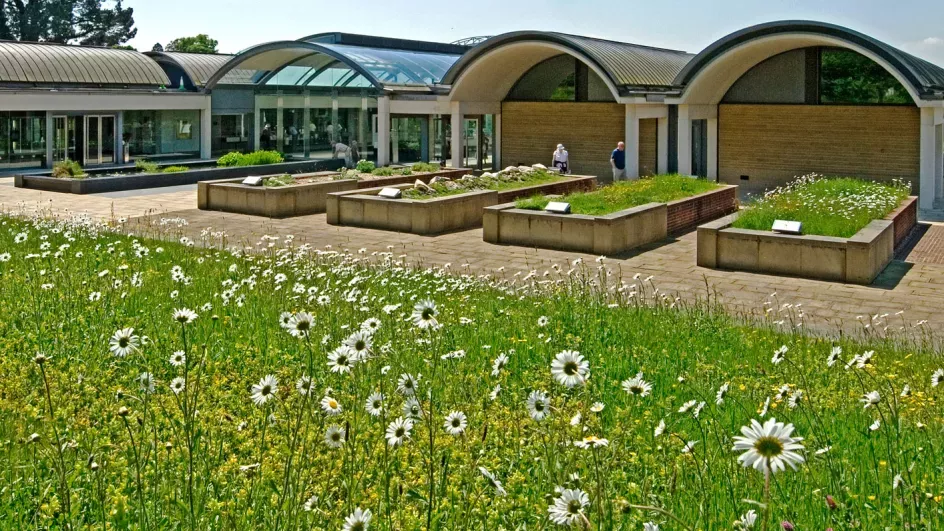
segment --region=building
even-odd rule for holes
[[[609,176],[609,153],[619,140],[627,144],[627,172],[632,176],[673,171],[715,179],[757,192],[807,173],[910,180],[923,208],[944,207],[944,69],[870,37],[836,25],[806,21],[780,21],[750,27],[722,38],[697,54],[552,32],[522,30],[460,45],[335,33],[261,44],[231,56],[127,51],[26,43],[0,43],[0,167],[47,166],[67,156],[93,165],[145,157],[209,158],[231,150],[276,149],[296,157],[328,157],[333,141],[356,145],[360,154],[381,164],[435,159],[478,169],[548,162],[557,143],[568,146],[574,171]]]

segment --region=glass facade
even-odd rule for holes
[[[250,124],[252,123],[253,117],[251,113],[242,113],[238,114],[221,114],[212,116],[212,136],[211,149],[212,155],[217,156],[234,151],[244,152],[249,150]]]
[[[0,167],[41,167],[45,161],[46,151],[46,117],[45,112],[0,112]]]
[[[427,121],[427,116],[393,116],[391,120],[391,163],[396,164],[401,164],[419,162],[423,157],[422,149],[423,145],[423,129],[427,126],[422,122]]]
[[[200,112],[195,110],[163,110],[161,111],[124,111],[122,139],[126,144],[130,160],[143,159],[167,159],[200,157]]]

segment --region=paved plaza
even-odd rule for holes
[[[913,325],[925,320],[934,330],[944,325],[944,224],[922,224],[911,241],[901,249],[897,258],[870,287],[702,268],[695,265],[695,232],[690,232],[672,240],[625,255],[608,257],[608,263],[626,279],[653,277],[652,283],[663,292],[689,299],[711,295],[733,312],[762,316],[766,308],[791,304],[793,315],[803,312],[805,327],[859,332],[872,317],[886,315],[890,326]],[[395,253],[407,255],[411,262],[423,265],[451,264],[454,270],[510,276],[535,270],[540,275],[554,264],[564,264],[579,257],[591,263],[595,256],[541,249],[488,244],[483,242],[481,228],[432,237],[328,225],[324,214],[280,220],[196,210],[196,186],[110,194],[79,196],[13,188],[11,179],[0,179],[0,207],[5,211],[40,211],[52,215],[87,214],[99,220],[124,219],[132,224],[170,217],[186,218],[188,225],[181,230],[197,240],[204,229],[226,232],[230,243],[255,243],[261,235],[294,235],[297,240],[319,248],[329,245],[336,249],[386,251],[390,245]]]

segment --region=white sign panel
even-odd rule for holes
[[[795,221],[779,220],[775,220],[772,228],[773,232],[788,234],[794,234],[798,235],[801,234],[802,228],[801,222]]]

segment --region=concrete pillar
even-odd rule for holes
[[[45,165],[46,168],[52,168],[53,164],[54,155],[55,129],[53,115],[52,111],[46,111],[45,116],[45,138],[46,142]]]
[[[121,164],[125,163],[125,147],[123,138],[124,122],[124,111],[120,111],[116,113],[115,124],[115,164]]]
[[[368,113],[369,105],[368,98],[361,98],[361,108],[359,112],[357,138],[359,151],[362,153],[366,152],[367,144],[367,133],[369,126],[369,111]],[[362,158],[366,158],[366,156],[362,154]]]
[[[310,116],[310,94],[307,90],[304,94],[304,106],[303,117],[301,126],[296,125],[302,138],[304,158],[310,158],[311,153],[310,150],[311,145],[310,140],[310,129],[309,124],[311,123]]]
[[[377,145],[375,146],[377,154],[377,166],[384,166],[389,164],[390,158],[390,131],[391,127],[390,106],[390,101],[389,96],[383,96],[378,98],[377,133]]]
[[[935,165],[936,171],[936,200],[944,200],[944,124],[936,125],[936,161]]]
[[[277,111],[276,124],[275,151],[283,152],[285,147],[284,140],[284,134],[285,136],[284,128],[283,107],[284,101],[280,95],[277,99]]]
[[[938,186],[936,180],[938,173],[936,166],[940,149],[940,144],[935,142],[938,140],[935,124],[936,109],[929,107],[922,107],[921,112],[920,137],[920,167],[919,190],[919,208],[929,210],[933,208]]]
[[[668,117],[658,118],[657,135],[657,173],[662,174],[668,173],[669,129],[669,121]]]
[[[462,111],[460,102],[451,102],[451,166],[455,168],[459,168],[463,166],[464,162],[463,158],[464,148],[464,128]]]
[[[678,156],[678,173],[682,175],[692,175],[692,126],[689,105],[678,105],[678,144],[677,148]]]
[[[707,118],[707,180],[718,181],[718,123],[717,114],[712,118]]]
[[[261,150],[261,130],[263,125],[262,123],[261,110],[258,95],[254,95],[253,132],[252,143],[250,147],[251,150]]]
[[[639,134],[639,120],[637,107],[633,104],[627,104],[625,108],[625,169],[625,174],[627,179],[638,179],[640,175],[639,158],[640,141]]]
[[[493,163],[492,167],[497,170],[502,168],[501,161],[501,131],[502,133],[501,124],[501,114],[494,114],[493,125],[494,129],[493,134],[493,142],[494,146],[493,159]]]
[[[341,138],[339,133],[341,126],[339,118],[339,101],[337,93],[332,93],[332,103],[331,118],[332,130],[331,141],[336,142],[340,142]]]
[[[200,137],[200,159],[210,159],[212,148],[212,113],[210,96],[205,96],[205,105],[200,114],[201,121],[199,133]]]
[[[399,119],[395,123],[391,118],[390,137],[391,161],[392,164],[399,164],[399,132],[398,128],[399,124]]]

